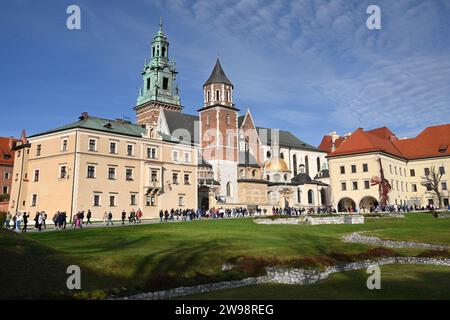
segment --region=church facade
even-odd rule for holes
[[[80,211],[92,210],[94,219],[101,219],[110,210],[117,219],[122,211],[142,210],[145,218],[156,218],[160,210],[223,207],[269,208],[274,207],[326,207],[331,202],[326,152],[304,142],[288,131],[257,127],[249,109],[243,115],[234,103],[234,85],[225,73],[218,58],[210,76],[203,85],[202,102],[196,115],[184,113],[179,94],[175,61],[170,60],[168,40],[161,26],[151,42],[150,59],[146,60],[141,73],[142,83],[135,106],[136,122],[119,119],[110,119],[93,116],[86,112],[76,121],[57,128],[23,138],[15,144],[15,162],[11,194],[10,211],[46,211],[50,216],[57,211],[66,211],[69,217]]]

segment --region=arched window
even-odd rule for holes
[[[266,177],[267,182],[268,181],[270,180],[270,176],[268,174]]]
[[[256,175],[256,170],[253,170],[252,172],[252,176],[255,177]]]
[[[226,99],[229,103],[230,101],[230,99],[229,92],[227,89],[226,94]]]
[[[152,56],[155,57],[155,47],[153,47],[152,50]]]
[[[287,181],[288,180],[288,176],[286,173],[284,176],[284,181]]]
[[[317,157],[317,172],[319,172],[321,170],[320,165],[320,159],[321,158]]]
[[[305,156],[305,168],[306,174],[310,175],[309,174],[309,160],[308,156]]]
[[[219,90],[216,90],[216,100],[220,100],[220,94]]]
[[[165,57],[166,49],[165,47],[162,47],[162,57]]]
[[[308,190],[308,204],[313,204],[314,202],[314,195],[312,190]]]
[[[295,154],[293,156],[293,168],[294,176],[297,176],[297,158]]]
[[[283,159],[284,159],[284,154],[282,153],[280,153],[280,158]]]
[[[301,203],[301,195],[299,187],[297,190],[297,202],[300,203]]]
[[[321,196],[321,203],[322,205],[326,205],[327,203],[326,195],[326,191],[325,188],[322,188],[320,192]]]
[[[228,182],[226,186],[226,193],[227,197],[232,197],[232,187],[230,182]]]
[[[211,101],[210,100],[210,92],[208,89],[207,94],[207,102]]]
[[[270,158],[271,156],[271,152],[269,151],[268,150],[266,156],[267,154],[267,158]]]

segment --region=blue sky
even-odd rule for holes
[[[75,121],[81,112],[86,111],[94,115],[113,118],[127,116],[134,120],[133,109],[141,82],[140,73],[145,58],[149,57],[151,39],[157,30],[160,16],[164,18],[164,30],[170,42],[170,55],[176,59],[181,99],[187,113],[195,113],[202,103],[202,85],[209,75],[218,53],[224,69],[235,86],[234,101],[243,113],[249,106],[257,125],[289,130],[307,142],[318,145],[323,135],[335,130],[344,133],[362,127],[367,129],[387,125],[400,137],[416,135],[425,126],[450,122],[450,0],[432,0],[424,1],[402,0],[391,1],[309,0],[280,1],[240,0],[217,1],[209,0],[137,0],[133,1],[93,0],[3,0],[0,5],[0,136],[19,136],[23,127],[31,134]],[[81,30],[69,31],[66,27],[66,7],[75,3],[81,7]],[[366,29],[367,8],[372,3],[381,7],[382,30]]]

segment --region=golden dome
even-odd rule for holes
[[[288,168],[287,164],[282,158],[278,157],[274,157],[266,161],[264,168],[266,171],[277,172],[290,172],[290,170]]]

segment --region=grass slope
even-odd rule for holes
[[[318,226],[296,225],[257,225],[250,219],[147,225],[116,228],[101,228],[17,235],[4,231],[0,232],[2,243],[0,254],[2,260],[1,287],[7,289],[0,292],[0,296],[21,296],[34,297],[51,293],[57,294],[64,290],[67,264],[76,264],[81,267],[83,292],[79,293],[83,298],[86,292],[95,291],[88,297],[102,297],[111,290],[151,290],[216,281],[241,278],[249,274],[239,271],[221,272],[223,262],[242,257],[285,260],[302,257],[329,257],[338,254],[357,254],[368,250],[371,245],[343,243],[340,238],[343,234],[355,231],[369,230],[374,234],[387,238],[450,244],[450,219],[434,219],[430,214],[413,214],[404,219],[369,219],[365,225],[328,225]],[[396,251],[400,254],[417,255],[421,250],[404,249]]]

